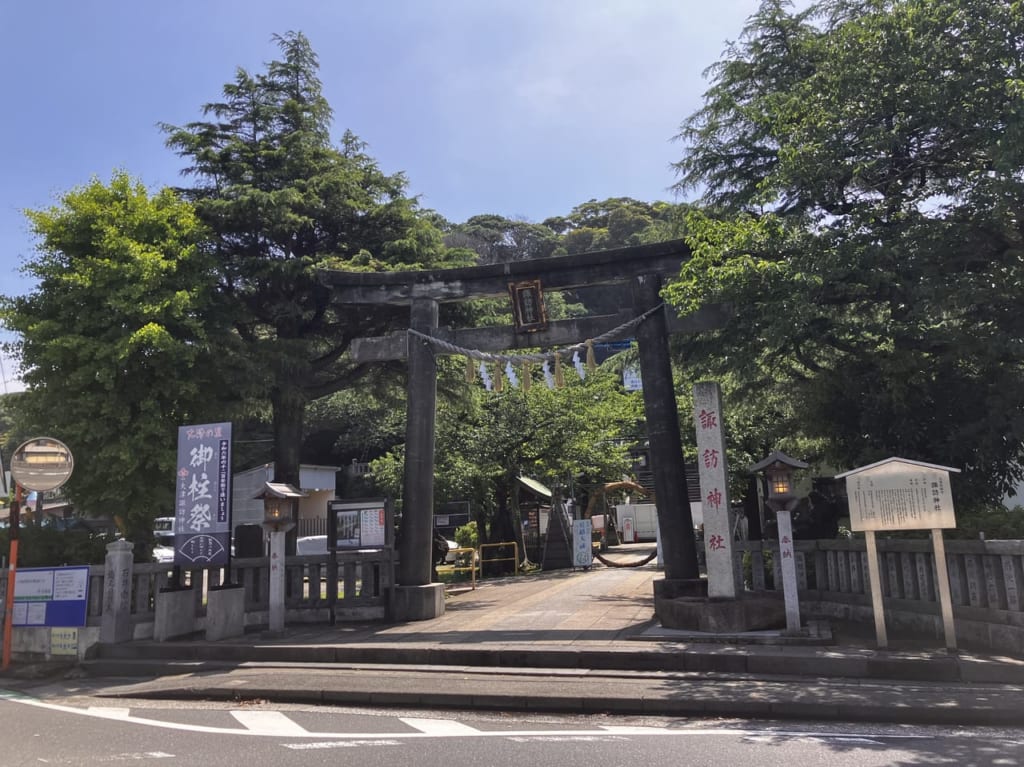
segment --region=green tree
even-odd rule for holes
[[[347,131],[336,148],[330,139],[332,111],[322,93],[316,54],[302,33],[274,37],[283,55],[256,75],[239,68],[234,81],[223,86],[223,100],[203,107],[207,119],[179,127],[164,125],[169,145],[191,164],[186,171],[196,182],[187,193],[210,232],[219,276],[219,294],[249,357],[265,368],[264,393],[272,411],[276,479],[297,484],[305,409],[309,402],[365,379],[372,367],[350,363],[344,354],[353,338],[381,333],[394,323],[407,322],[406,311],[367,312],[365,307],[340,306],[317,276],[324,268],[357,270],[425,267],[439,263],[447,253],[429,215],[420,216],[415,200],[405,195],[406,178],[383,173],[357,137]]]
[[[551,257],[558,245],[558,237],[551,229],[543,225],[510,219],[494,214],[472,216],[465,223],[453,226],[445,236],[445,243],[449,246],[469,249],[477,253],[481,264],[505,263],[522,260]]]
[[[616,480],[629,469],[628,448],[636,436],[636,424],[643,418],[639,395],[622,392],[615,376],[601,370],[581,381],[569,363],[564,371],[566,386],[548,389],[534,365],[534,382],[528,391],[505,384],[502,391],[487,391],[478,384],[460,387],[458,396],[441,398],[438,405],[435,495],[439,499],[470,500],[476,513],[482,542],[517,540],[522,548],[522,528],[516,505],[516,478],[525,475],[567,492],[571,483]],[[374,478],[392,492],[399,492],[403,454],[399,450],[372,464]]]
[[[477,521],[471,521],[455,530],[455,539],[460,548],[471,548],[476,549],[479,545],[479,535]]]
[[[663,202],[647,203],[624,196],[601,201],[591,200],[576,206],[568,215],[549,218],[544,221],[544,226],[557,233],[561,239],[556,254],[565,255],[619,248],[680,238],[681,217],[678,210],[682,207]],[[575,289],[569,295],[569,300],[581,305],[581,313],[604,315],[615,313],[629,300],[624,286],[597,285]]]
[[[313,402],[308,409],[304,454],[315,463],[348,466],[355,462],[362,463],[376,459],[404,442],[406,423],[405,393],[396,380],[392,386],[356,387],[338,392]],[[374,494],[373,486],[368,486],[365,477],[345,475],[338,487],[339,494],[350,497],[364,497]]]
[[[894,454],[964,468],[961,497],[979,501],[999,496],[1023,475],[1024,398],[1019,297],[1024,275],[1024,243],[1019,223],[1024,206],[1024,15],[1021,2],[992,3],[987,0],[824,0],[797,14],[783,0],[765,0],[723,60],[712,67],[703,107],[681,125],[686,154],[677,166],[680,189],[703,189],[705,210],[690,212],[687,225],[694,256],[668,294],[681,311],[724,300],[736,307],[734,322],[691,348],[690,364],[710,375],[735,375],[737,394],[751,397],[770,391],[800,403],[786,418],[788,432],[822,440],[821,460],[847,468]]]
[[[649,234],[652,227],[670,217],[675,206],[662,202],[649,203],[626,197],[617,197],[600,201],[593,199],[574,207],[568,215],[549,218],[544,221],[544,226],[562,236],[562,249],[567,253],[571,254],[626,247],[652,241]]]
[[[3,457],[3,466],[7,466],[9,458],[17,447],[23,440],[20,433],[16,432],[15,417],[18,407],[17,403],[21,397],[22,392],[0,394],[0,453]]]
[[[20,336],[12,350],[20,356],[26,391],[13,403],[19,431],[28,435],[44,434],[64,440],[75,456],[76,467],[66,489],[78,508],[92,515],[117,515],[135,540],[147,539],[152,517],[173,512],[176,427],[205,417],[224,388],[217,359],[231,339],[217,335],[209,310],[214,287],[208,256],[200,246],[204,234],[191,206],[166,189],[151,196],[141,183],[117,172],[108,185],[96,180],[62,195],[55,207],[26,213],[39,240],[35,255],[24,264],[23,271],[38,282],[34,290],[23,296],[3,298],[0,316],[4,327]]]

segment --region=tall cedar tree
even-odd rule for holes
[[[895,455],[963,468],[961,501],[994,501],[1021,478],[1024,437],[1024,322],[1018,305],[1024,272],[1024,12],[1022,3],[985,0],[823,0],[798,13],[782,0],[766,0],[723,60],[713,66],[703,107],[681,125],[688,154],[679,162],[680,188],[701,188],[707,209],[691,214],[686,225],[695,255],[669,293],[681,310],[722,300],[736,307],[735,321],[690,349],[690,360],[711,375],[735,377],[745,400],[771,392],[794,401],[787,431],[820,441],[826,447],[815,457],[843,469]]]
[[[266,378],[262,385],[273,412],[275,479],[298,485],[304,411],[310,401],[352,385],[367,376],[369,368],[349,362],[344,354],[353,338],[381,333],[393,322],[407,322],[406,312],[387,313],[340,305],[316,276],[321,268],[368,270],[421,267],[436,264],[445,252],[439,234],[405,194],[405,177],[383,173],[356,137],[347,131],[337,148],[330,139],[332,111],[322,94],[317,57],[304,34],[294,32],[274,37],[283,56],[255,75],[241,69],[223,89],[223,100],[203,107],[205,120],[178,127],[164,125],[168,145],[191,163],[185,172],[196,180],[194,188],[183,190],[212,234],[221,299],[227,303],[248,357],[263,366]]]

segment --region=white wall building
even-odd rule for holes
[[[263,489],[264,483],[274,481],[274,463],[271,462],[248,470],[236,473],[233,478],[232,493],[232,527],[247,524],[262,524],[264,516],[264,502],[255,498]],[[299,501],[299,519],[326,520],[328,502],[336,497],[336,475],[340,467],[302,464],[300,468],[300,489],[309,495]]]

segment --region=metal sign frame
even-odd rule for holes
[[[375,548],[385,548],[393,546],[394,542],[392,503],[389,498],[372,498],[333,500],[328,502],[327,535],[327,547],[329,552]]]

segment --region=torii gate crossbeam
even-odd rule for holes
[[[709,311],[678,321],[660,305],[661,276],[676,274],[691,252],[682,240],[664,243],[552,258],[454,269],[379,273],[323,271],[321,277],[342,304],[410,306],[410,328],[430,338],[454,338],[461,348],[494,351],[580,343],[618,325],[608,324],[627,316],[650,315],[636,327],[660,530],[665,562],[665,581],[659,590],[683,591],[699,577],[667,338],[670,330],[698,330],[719,325],[722,313]],[[379,338],[356,340],[349,351],[355,361],[408,358],[409,369],[402,535],[399,547],[400,575],[394,602],[396,620],[428,619],[444,613],[443,586],[431,583],[431,549],[436,388],[435,351],[430,340],[403,333]],[[438,328],[439,303],[508,295],[511,283],[540,278],[545,290],[562,290],[601,284],[631,283],[632,311],[622,315],[559,322],[535,333],[515,333],[511,327],[446,331]]]

